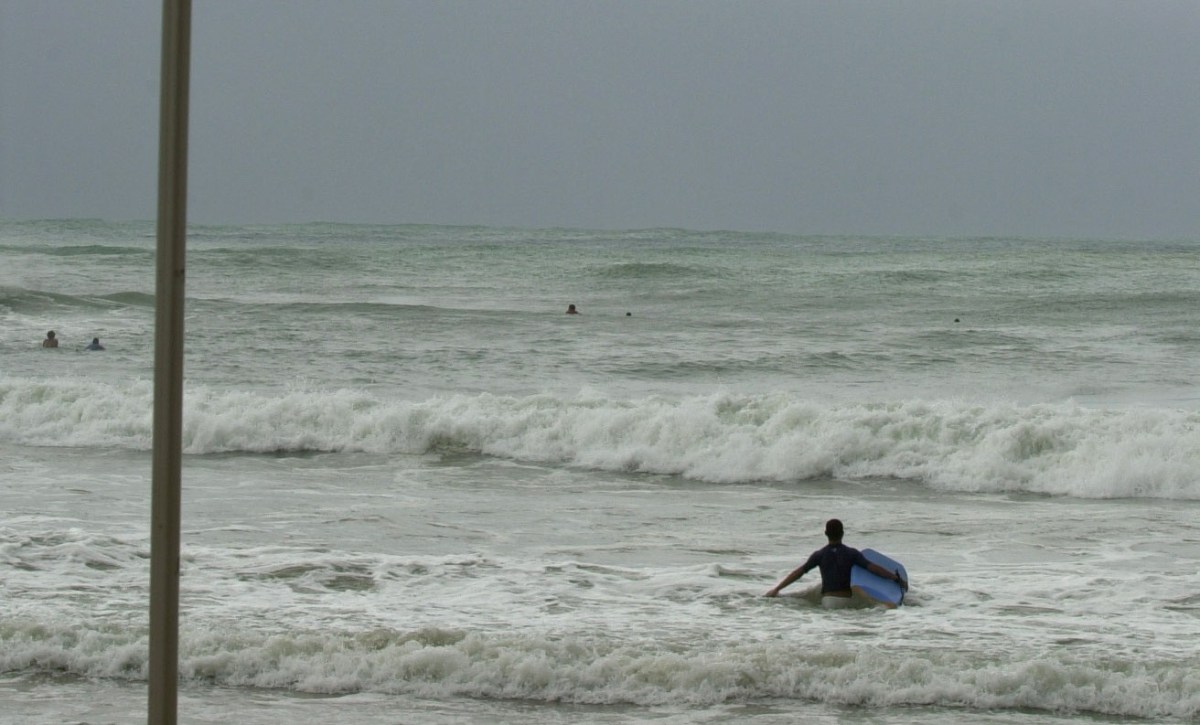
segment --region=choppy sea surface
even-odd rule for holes
[[[1200,242],[1189,240],[1002,239],[817,237],[664,229],[624,231],[309,224],[289,226],[195,227],[188,232],[179,721],[184,723],[498,723],[939,723],[1194,722],[1200,711],[1200,327]],[[152,223],[0,220],[0,723],[128,723],[145,719],[155,239]],[[845,520],[848,544],[877,549],[905,563],[913,586],[903,608],[824,611],[813,600],[814,573],[773,601],[760,595],[821,544],[825,518]],[[52,328],[61,347],[39,346]],[[83,350],[97,336],[107,350]]]

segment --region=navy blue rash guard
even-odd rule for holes
[[[822,594],[835,591],[848,591],[851,587],[851,568],[856,564],[867,569],[869,562],[858,550],[840,543],[828,545],[814,552],[802,567],[802,575],[814,568],[820,567],[822,579]]]

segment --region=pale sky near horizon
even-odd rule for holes
[[[1200,0],[818,0],[346,0],[207,0],[194,3],[188,218],[193,223],[362,222],[601,228],[671,227],[824,234],[973,236],[977,235],[1200,239]],[[155,212],[161,4],[156,0],[0,0],[0,218],[152,219]]]

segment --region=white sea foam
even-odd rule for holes
[[[1137,407],[1102,409],[1066,403],[1029,405],[916,400],[866,404],[826,404],[788,394],[750,396],[726,394],[620,400],[594,394],[515,397],[486,394],[439,397],[417,402],[384,398],[354,390],[292,390],[277,394],[197,388],[189,390],[185,399],[184,442],[187,453],[307,451],[353,451],[418,454],[448,449],[600,470],[670,474],[705,482],[792,481],[831,477],[846,479],[912,479],[942,490],[987,492],[1022,491],[1093,498],[1134,497],[1200,500],[1200,413],[1181,409]],[[148,448],[151,440],[150,386],[143,383],[56,382],[0,380],[0,438],[25,445]]]
[[[884,710],[895,707],[1070,713],[1186,720],[1199,714],[1194,648],[1195,594],[1194,505],[948,495],[908,487],[899,494],[865,487],[849,497],[830,486],[694,486],[684,497],[678,484],[649,486],[616,474],[597,487],[597,474],[479,459],[464,480],[427,486],[425,469],[347,469],[332,482],[313,477],[330,457],[263,457],[231,469],[238,457],[215,456],[189,462],[182,575],[181,670],[186,687],[243,687],[312,694],[370,693],[451,701],[458,698],[694,710],[716,706],[821,703]],[[106,456],[101,472],[85,478],[88,451],[51,451],[56,477],[10,491],[9,502],[26,513],[0,522],[6,606],[0,613],[0,671],[144,682],[146,676],[147,539],[139,513],[122,504],[146,490],[128,471],[144,466],[144,455]],[[795,594],[771,601],[760,594],[819,542],[794,527],[833,510],[843,513],[861,543],[884,547],[907,564],[914,587],[904,609],[824,612],[797,585]],[[60,519],[34,513],[48,507],[63,513]],[[77,493],[55,484],[76,479]]]
[[[874,707],[913,705],[976,708],[1017,708],[1061,712],[1087,712],[1124,717],[1188,719],[1200,713],[1200,676],[1185,662],[1138,662],[1121,658],[1083,659],[1061,650],[1008,656],[929,650],[914,654],[902,646],[876,649],[837,644],[799,648],[789,641],[767,640],[737,644],[717,641],[690,646],[608,640],[601,634],[482,633],[432,628],[412,631],[377,630],[355,634],[320,633],[269,635],[235,630],[183,636],[180,669],[183,679],[227,686],[246,686],[328,694],[364,692],[400,693],[442,697],[452,695],[573,703],[699,706],[732,702],[760,702],[782,698]],[[145,633],[5,620],[0,632],[0,670],[23,670],[139,680],[146,679]]]

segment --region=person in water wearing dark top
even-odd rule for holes
[[[106,349],[101,345],[98,337],[94,337],[92,341],[85,349],[86,350],[93,351],[97,350],[102,351]]]
[[[901,576],[867,560],[859,551],[842,543],[844,532],[842,521],[831,518],[826,524],[825,531],[829,543],[812,554],[805,563],[793,571],[766,593],[766,597],[776,597],[780,591],[800,578],[811,569],[819,567],[822,578],[822,606],[828,609],[847,607],[851,602],[851,569],[856,564],[884,578],[897,582],[906,591],[908,586]]]
[[[47,337],[43,340],[42,345],[43,348],[58,348],[58,341],[56,337],[56,333],[52,330],[47,333]]]
[[[576,308],[576,304],[569,304],[567,309],[566,314],[571,315],[579,314]]]

